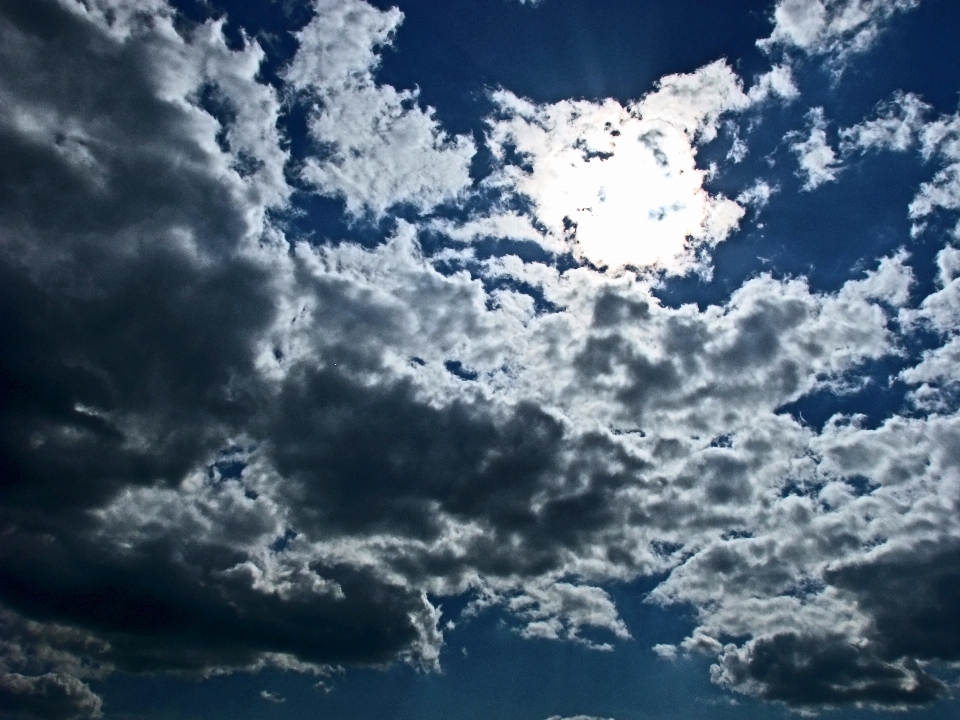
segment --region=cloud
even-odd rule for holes
[[[896,93],[892,100],[880,104],[877,108],[877,117],[866,120],[840,132],[844,149],[864,151],[878,149],[904,151],[911,148],[917,142],[917,134],[922,130],[925,120],[931,109],[917,95],[906,93]]]
[[[417,91],[399,91],[389,85],[376,84],[374,76],[380,62],[376,50],[388,45],[403,16],[396,7],[383,12],[360,0],[316,0],[314,19],[296,35],[300,48],[283,75],[290,87],[305,93],[312,102],[309,130],[312,140],[323,149],[322,157],[308,157],[301,170],[301,177],[323,194],[342,198],[350,215],[359,216],[366,212],[381,217],[389,207],[404,202],[423,212],[459,195],[470,185],[469,166],[476,149],[469,136],[448,137],[434,118],[432,109],[420,109]]]
[[[615,606],[607,593],[600,588],[576,586],[560,582],[544,587],[527,588],[523,594],[510,599],[508,605],[511,610],[527,622],[520,634],[528,638],[559,639],[562,632],[567,639],[575,640],[595,649],[612,650],[612,645],[594,643],[582,637],[580,631],[585,628],[605,629],[620,639],[627,639],[631,637],[627,627],[619,617]]]
[[[825,183],[836,181],[839,170],[837,155],[827,140],[826,131],[827,124],[824,118],[823,108],[818,107],[811,110],[807,116],[810,127],[809,136],[804,140],[799,140],[790,145],[790,149],[797,155],[800,166],[799,175],[805,179],[803,190],[813,190]],[[797,136],[796,132],[793,137]]]
[[[943,344],[924,351],[920,363],[901,371],[900,378],[914,387],[911,396],[916,405],[931,412],[948,410],[953,402],[957,381],[957,370],[960,359],[960,339],[957,332],[960,327],[960,283],[957,278],[960,273],[960,250],[947,246],[937,254],[939,289],[927,296],[916,310],[902,310],[902,321],[909,325],[928,328],[941,336]]]
[[[164,4],[49,2],[28,13],[0,8],[0,525],[0,704],[37,717],[95,716],[102,705],[86,683],[115,671],[210,674],[275,667],[326,676],[333,666],[404,662],[435,670],[444,640],[436,600],[472,593],[471,613],[497,606],[520,635],[612,648],[632,635],[607,589],[611,583],[664,573],[650,601],[694,607],[697,625],[687,639],[657,649],[666,658],[704,651],[717,659],[713,680],[732,690],[807,708],[848,702],[893,707],[932,701],[944,691],[928,664],[956,661],[958,634],[944,610],[955,600],[959,424],[943,382],[952,372],[957,331],[957,250],[941,251],[938,289],[914,302],[907,254],[893,253],[832,292],[816,292],[803,277],[754,276],[715,304],[665,306],[649,273],[595,267],[655,264],[674,274],[701,267],[741,220],[742,206],[705,188],[696,153],[731,115],[761,111],[767,98],[791,96],[785,70],[747,90],[724,61],[671,77],[633,105],[575,100],[540,106],[497,90],[487,138],[497,163],[463,222],[446,217],[395,223],[388,239],[372,247],[307,239],[276,218],[302,211],[284,177],[295,163],[284,148],[285,92],[315,104],[302,192],[341,197],[356,224],[405,202],[426,214],[468,192],[472,141],[449,137],[413,95],[376,83],[377,56],[402,17],[358,2],[320,2],[277,89],[257,79],[264,53],[252,39],[230,48],[217,21],[184,30]],[[813,393],[860,381],[866,362],[902,359],[897,375],[917,392],[913,407],[873,423],[842,414],[815,428],[785,409]],[[952,163],[953,117],[920,124],[903,98],[874,124],[840,134],[851,147],[930,147],[930,157]],[[813,114],[810,137],[794,144],[810,179],[837,172],[821,114]],[[476,252],[469,242],[491,236],[544,245],[538,259]],[[906,358],[903,346],[926,329],[942,344],[919,358]],[[774,190],[758,181],[739,200],[761,206]],[[641,229],[666,243],[651,254]],[[942,622],[940,635],[923,630],[927,616]],[[568,250],[593,263],[558,263]],[[434,253],[425,248],[445,232],[450,241]],[[649,192],[630,195],[639,173]]]
[[[790,632],[754,641],[742,650],[731,645],[712,669],[712,678],[716,683],[771,700],[779,700],[795,706],[848,704],[858,702],[876,706],[907,706],[924,704],[943,696],[947,689],[942,682],[922,671],[915,663],[895,664],[885,663],[864,652],[844,637],[802,638]]]
[[[186,563],[177,560],[161,519],[131,543],[132,554],[111,541],[116,532],[84,528],[70,513],[84,513],[144,492],[178,484],[214,461],[260,393],[254,340],[274,323],[279,267],[265,218],[268,208],[285,201],[275,92],[255,79],[261,55],[256,45],[228,50],[216,22],[202,25],[186,37],[175,32],[170,14],[134,15],[122,30],[104,24],[94,11],[72,3],[42,3],[40,27],[17,14],[3,14],[5,81],[3,208],[2,302],[5,309],[3,358],[4,494],[3,602],[49,621],[58,619],[110,639],[109,663],[129,670],[178,669],[202,672],[219,667],[323,663],[308,646],[339,660],[339,648],[376,663],[412,648],[433,617],[419,593],[331,569],[347,603],[329,591],[312,598],[257,590],[234,543],[258,539],[272,527],[242,511],[259,509],[243,492],[210,499],[236,508],[221,537],[202,539],[204,519],[198,511],[197,537],[183,536]],[[327,627],[325,612],[347,613],[333,625],[345,630],[381,600],[393,618],[358,645],[352,632],[318,639],[282,626],[299,612],[304,626]],[[213,87],[219,103],[243,97],[222,122],[205,108],[205,93]],[[24,512],[43,512],[48,519],[44,531],[18,522]],[[55,689],[49,677],[37,691],[18,690],[24,698]],[[186,635],[167,634],[158,642],[158,629],[179,626]],[[67,67],[73,92],[61,92]],[[226,623],[206,623],[207,612]],[[259,135],[244,124],[248,114]],[[48,532],[60,540],[46,545]],[[65,598],[88,598],[86,605]]]
[[[92,635],[66,626],[33,622],[0,609],[0,712],[43,720],[82,717],[97,717],[101,715],[102,701],[82,679],[103,678],[113,668],[102,660],[107,646]]]
[[[779,191],[777,187],[771,187],[766,181],[758,180],[755,184],[747,188],[736,198],[738,203],[742,205],[753,205],[759,210],[766,206],[769,202],[772,195]]]
[[[883,150],[902,152],[916,148],[927,163],[937,162],[939,168],[931,179],[921,184],[909,208],[909,216],[914,220],[913,235],[919,235],[926,229],[928,220],[936,212],[960,210],[960,113],[931,118],[932,108],[912,93],[896,92],[890,100],[880,103],[872,117],[841,131],[842,147],[846,154]],[[960,236],[960,222],[954,229],[954,236]]]
[[[923,183],[909,208],[911,218],[921,222],[915,223],[915,233],[923,230],[922,219],[926,218],[938,210],[957,211],[960,207],[960,113],[936,120],[924,129],[922,140],[923,144],[922,152],[925,157],[938,159],[943,165],[930,181]],[[960,238],[960,223],[954,228],[954,235]]]
[[[761,102],[772,97],[790,101],[799,97],[800,93],[795,84],[791,66],[786,64],[774,65],[771,70],[759,76],[749,91],[748,95],[753,102]]]
[[[769,53],[777,48],[801,50],[812,55],[829,55],[841,63],[853,55],[865,52],[874,44],[886,25],[895,14],[917,8],[920,0],[779,0],[775,7],[773,15],[774,27],[770,36],[757,42],[759,46]]]
[[[40,720],[67,720],[71,718],[96,718],[101,716],[102,700],[90,690],[87,685],[73,677],[50,673],[35,677],[24,676],[16,673],[0,674],[0,711],[13,714],[19,717],[36,718]]]
[[[260,695],[261,698],[269,702],[276,704],[281,704],[285,702],[285,698],[281,695],[265,690],[261,690]]]
[[[270,168],[283,163],[275,128],[262,138],[261,168],[251,174],[235,169],[241,150],[223,150],[215,139],[224,126],[201,107],[198,91],[214,82],[227,89],[246,78],[246,97],[256,99],[255,108],[238,114],[231,129],[249,114],[265,125],[275,122],[278,105],[272,91],[256,82],[258,49],[230,51],[210,25],[200,27],[189,41],[179,37],[163,15],[114,38],[83,5],[40,3],[35,7],[46,25],[34,26],[15,14],[2,15],[5,110],[0,125],[4,150],[0,218],[4,225],[2,261],[5,336],[19,338],[3,355],[6,407],[5,490],[20,503],[53,501],[64,506],[93,507],[126,482],[149,482],[178,473],[203,453],[205,414],[188,422],[182,413],[184,397],[207,396],[207,411],[229,412],[211,389],[229,373],[244,372],[247,333],[269,321],[268,270],[257,258],[258,237],[266,210],[286,197],[287,189]],[[147,441],[152,428],[173,421],[173,429],[158,446]],[[52,491],[59,479],[70,478],[72,490]],[[141,434],[144,443],[125,443],[122,438]],[[76,66],[64,92],[65,68]],[[97,338],[96,347],[84,345],[89,333]],[[113,408],[118,414],[108,421],[103,411]],[[140,364],[150,358],[147,376]]]
[[[755,638],[741,646],[726,645],[713,675],[715,681],[746,693],[799,706],[833,705],[851,702],[898,707],[928,702],[946,692],[944,684],[916,662],[953,658],[954,635],[949,622],[936,622],[935,608],[948,606],[953,571],[949,554],[956,534],[946,503],[912,504],[903,516],[895,509],[906,492],[927,495],[936,488],[952,497],[956,483],[956,463],[951,450],[936,448],[956,431],[954,418],[906,421],[897,417],[870,431],[836,417],[811,445],[818,458],[817,480],[808,481],[777,501],[781,518],[768,531],[721,543],[678,568],[653,596],[661,599],[678,592],[704,609],[710,601],[720,604],[701,614],[702,627],[683,646],[690,651],[716,652],[717,637],[735,636],[749,628]],[[927,617],[936,629],[925,636],[915,624]],[[935,540],[928,540],[923,528],[942,527]],[[916,569],[908,571],[897,564],[909,555]],[[898,591],[903,602],[890,605]],[[872,485],[857,485],[866,477]]]
[[[516,192],[532,201],[536,218],[548,230],[544,245],[553,251],[570,244],[577,255],[599,266],[657,267],[681,275],[699,266],[698,252],[723,240],[737,227],[744,210],[723,195],[711,195],[703,189],[705,172],[696,167],[696,144],[714,139],[721,114],[745,110],[751,103],[734,72],[723,62],[716,62],[688,75],[673,75],[662,78],[657,89],[627,108],[612,100],[599,103],[566,101],[538,107],[504,90],[493,94],[499,115],[491,121],[488,142],[503,165],[488,183]],[[523,158],[518,165],[508,161],[510,151]]]

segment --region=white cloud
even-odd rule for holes
[[[939,289],[925,298],[917,310],[905,310],[902,314],[904,320],[909,323],[921,321],[928,323],[937,331],[944,334],[950,334],[960,329],[960,250],[949,246],[939,252],[937,256]]]
[[[758,180],[754,184],[743,191],[736,199],[739,204],[744,205],[753,205],[759,210],[766,206],[769,202],[772,195],[779,191],[779,187],[772,187],[766,182],[762,180]]]
[[[265,690],[261,690],[260,695],[261,698],[269,702],[276,704],[283,704],[286,700],[282,695]]]
[[[774,27],[770,37],[757,42],[759,46],[769,52],[778,47],[789,49],[796,48],[815,55],[832,55],[834,59],[842,62],[852,55],[863,52],[871,47],[889,21],[896,13],[913,9],[919,5],[919,0],[779,0],[773,12]]]
[[[913,234],[918,235],[926,228],[929,217],[938,211],[955,211],[960,209],[960,114],[955,113],[930,119],[932,108],[913,93],[896,92],[891,100],[878,104],[876,115],[840,132],[844,154],[875,150],[906,151],[917,147],[922,158],[929,163],[937,162],[940,167],[931,179],[921,184],[909,207],[909,215],[914,221]],[[954,235],[960,238],[960,221],[954,229]]]
[[[723,195],[711,195],[702,188],[705,172],[696,167],[696,143],[714,139],[722,113],[743,110],[751,104],[738,79],[725,63],[717,62],[688,75],[674,75],[662,78],[657,90],[627,108],[611,100],[600,103],[566,101],[538,107],[503,90],[493,94],[501,115],[492,121],[488,140],[501,161],[506,161],[508,148],[516,149],[530,169],[506,164],[489,182],[515,191],[533,200],[536,217],[548,230],[550,250],[566,237],[577,254],[598,265],[656,267],[678,275],[700,267],[698,252],[719,242],[737,227],[744,210]]]
[[[907,383],[919,387],[913,391],[913,397],[918,404],[926,409],[933,411],[947,410],[949,406],[931,386],[946,387],[960,383],[958,372],[960,368],[960,337],[954,336],[941,346],[924,352],[921,362],[914,366],[903,371],[899,377]]]
[[[594,649],[611,650],[612,646],[605,643],[599,644],[583,637],[580,632],[586,628],[605,630],[621,640],[631,637],[610,596],[600,588],[574,585],[560,582],[537,587],[527,587],[521,595],[511,598],[507,604],[510,610],[528,624],[520,631],[523,637],[556,640],[562,637],[582,643]]]
[[[534,242],[545,246],[553,252],[562,252],[566,246],[561,240],[546,236],[535,227],[532,218],[514,211],[509,211],[502,214],[496,212],[488,214],[460,223],[440,218],[431,220],[425,227],[441,233],[452,240],[460,242],[469,242],[483,238],[509,239]]]
[[[796,99],[800,93],[795,84],[791,65],[780,64],[774,66],[771,70],[759,76],[749,91],[749,97],[754,102],[761,102],[770,98],[778,98],[788,101]]]
[[[837,155],[827,140],[826,131],[827,124],[824,118],[823,108],[818,107],[813,109],[808,113],[809,135],[806,139],[795,142],[790,145],[791,150],[798,156],[800,167],[800,174],[805,180],[803,189],[808,191],[815,189],[824,183],[836,181],[839,170]],[[799,133],[795,133],[790,136],[796,138]]]
[[[896,93],[891,101],[880,104],[877,109],[877,117],[842,130],[840,134],[845,151],[881,149],[904,151],[913,147],[917,140],[917,135],[922,129],[925,123],[925,117],[932,109],[916,95],[908,93]]]
[[[929,159],[937,158],[943,165],[930,181],[923,183],[909,207],[911,217],[916,221],[915,226],[918,231],[922,228],[921,221],[939,209],[953,211],[960,209],[960,113],[940,118],[924,127],[921,138],[923,156]],[[954,229],[954,236],[960,238],[960,221]]]
[[[476,149],[469,136],[449,137],[433,117],[433,110],[419,107],[417,91],[399,91],[389,85],[378,84],[374,76],[379,64],[378,49],[390,43],[393,33],[404,17],[398,9],[380,11],[361,0],[316,0],[314,19],[296,35],[300,46],[284,77],[292,88],[310,93],[317,100],[310,121],[310,137],[327,150],[327,156],[308,158],[301,175],[322,194],[344,198],[348,212],[355,217],[369,212],[379,217],[391,206],[405,202],[424,212],[457,196],[470,185],[469,166]]]

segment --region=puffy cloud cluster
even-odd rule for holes
[[[840,132],[842,153],[848,158],[861,153],[884,150],[901,152],[916,149],[927,163],[939,165],[933,177],[921,185],[909,207],[910,217],[915,221],[913,231],[915,235],[922,233],[927,226],[927,222],[935,213],[960,210],[960,112],[932,118],[933,109],[915,94],[898,92],[890,100],[879,103],[874,116]],[[955,237],[960,237],[960,223],[953,232]]]
[[[827,126],[824,117],[823,107],[813,108],[808,114],[809,130],[809,136],[802,140],[793,135],[796,141],[791,144],[790,148],[797,155],[799,163],[799,173],[804,179],[803,190],[813,190],[825,183],[835,181],[838,174],[838,157],[828,141],[826,131]]]
[[[494,207],[463,222],[425,216],[469,189],[470,140],[449,138],[413,95],[376,83],[377,54],[401,19],[356,0],[318,0],[283,79],[315,103],[309,132],[320,149],[297,169],[285,149],[280,92],[257,79],[263,52],[253,40],[228,48],[219,21],[184,30],[164,4],[38,0],[30,11],[0,5],[0,604],[0,711],[45,718],[94,717],[102,703],[85,683],[113,671],[213,673],[272,666],[325,675],[336,665],[379,665],[399,660],[437,668],[443,638],[436,598],[473,593],[469,614],[496,605],[513,618],[519,634],[609,649],[631,635],[604,584],[668,572],[650,600],[695,607],[699,624],[690,637],[660,654],[714,653],[714,681],[737,691],[807,707],[848,702],[898,706],[927,702],[946,691],[928,664],[960,661],[960,632],[952,615],[957,579],[958,418],[945,398],[960,314],[957,251],[942,250],[940,290],[912,305],[906,254],[884,258],[833,293],[814,293],[802,278],[753,277],[720,304],[671,308],[656,300],[654,276],[555,262],[571,246],[596,265],[644,265],[681,272],[737,225],[743,208],[704,189],[695,147],[717,133],[721,117],[791,93],[789,76],[777,69],[748,93],[725,62],[667,79],[635,104],[568,102],[539,107],[500,90],[487,141],[499,161],[485,188],[528,197],[532,206]],[[869,427],[856,417],[836,416],[818,431],[782,409],[813,391],[856,385],[862,363],[900,354],[903,335],[932,327],[945,343],[902,374],[922,411]],[[296,211],[284,173],[293,170],[359,218],[405,202],[421,213],[376,247],[308,241],[271,217],[274,210]],[[539,262],[501,254],[479,259],[466,242],[483,234],[541,243],[548,250]],[[663,233],[670,250],[644,256],[644,232]],[[420,241],[439,232],[456,241],[430,255]],[[949,158],[952,126],[945,120],[936,151]],[[762,202],[773,190],[756,184],[742,202]],[[606,202],[618,208],[612,221],[596,209]],[[633,196],[637,172],[650,192]]]
[[[657,89],[626,108],[612,99],[601,103],[570,100],[540,107],[503,90],[493,94],[499,115],[491,123],[488,142],[503,166],[488,182],[532,200],[536,220],[548,231],[540,241],[555,252],[570,245],[577,256],[601,267],[654,267],[675,275],[708,268],[703,254],[734,231],[743,215],[743,208],[721,194],[712,195],[702,188],[707,173],[696,166],[697,146],[716,138],[721,115],[741,112],[772,97],[793,98],[796,92],[789,69],[781,66],[762,76],[748,94],[744,92],[741,81],[726,63],[720,60],[687,75],[671,75],[660,79]]]
[[[773,13],[774,27],[770,36],[757,43],[767,52],[779,47],[786,50],[797,49],[812,55],[829,55],[842,62],[852,55],[863,52],[872,46],[888,21],[897,13],[916,8],[921,0],[778,0]]]
[[[342,197],[350,214],[358,216],[368,212],[381,217],[389,207],[405,202],[423,211],[455,197],[470,184],[469,165],[476,148],[468,136],[449,137],[432,117],[432,110],[419,108],[417,93],[378,84],[373,77],[380,60],[375,51],[388,43],[404,15],[396,8],[382,12],[360,0],[322,0],[315,5],[315,17],[297,33],[300,49],[284,75],[291,89],[306,92],[315,102],[310,121],[310,136],[323,153],[308,159],[301,171],[302,177],[324,195]]]
[[[82,679],[102,678],[113,668],[103,660],[107,644],[82,630],[51,623],[40,623],[23,619],[6,610],[0,610],[0,712],[20,717],[47,718],[98,717],[101,713],[102,701]]]

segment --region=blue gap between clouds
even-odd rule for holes
[[[871,51],[852,58],[837,81],[820,58],[805,58],[796,64],[795,77],[802,94],[797,101],[781,109],[766,108],[757,128],[746,137],[751,153],[740,166],[724,163],[731,139],[724,136],[702,150],[697,162],[701,168],[716,160],[722,171],[705,185],[708,190],[734,197],[758,178],[781,188],[759,215],[749,210],[742,230],[718,246],[713,254],[715,271],[711,282],[692,277],[669,280],[658,294],[671,307],[692,301],[701,305],[722,303],[745,279],[768,270],[776,277],[807,276],[814,291],[833,292],[849,279],[874,266],[876,259],[903,246],[909,251],[917,283],[914,295],[921,298],[932,290],[933,260],[947,237],[934,226],[916,241],[910,239],[907,207],[921,181],[930,179],[936,168],[921,161],[914,149],[905,153],[873,152],[862,158],[852,157],[836,183],[829,183],[809,192],[801,191],[802,180],[796,176],[797,160],[785,136],[794,130],[803,141],[809,132],[805,116],[810,107],[824,106],[829,141],[837,148],[837,131],[873,115],[876,105],[900,90],[919,94],[940,113],[955,112],[960,88],[960,14],[951,0],[927,0],[916,10],[897,14]]]
[[[766,0],[745,0],[732,6],[727,0],[619,1],[546,0],[534,6],[517,0],[373,0],[380,9],[397,5],[406,16],[396,35],[396,51],[385,54],[380,80],[402,88],[419,88],[423,102],[434,107],[448,131],[459,133],[480,129],[487,109],[486,92],[499,86],[536,102],[613,97],[624,103],[640,98],[665,74],[691,71],[723,57],[739,62],[741,70],[750,75],[765,63],[754,42],[770,32],[770,3]]]

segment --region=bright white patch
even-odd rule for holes
[[[711,195],[702,188],[706,171],[696,168],[696,141],[715,138],[719,114],[729,110],[741,109],[751,104],[734,73],[720,61],[691,74],[664,77],[658,90],[634,105],[625,108],[611,99],[600,103],[565,101],[547,106],[536,106],[502,90],[493,96],[504,117],[491,124],[490,145],[504,162],[513,148],[523,159],[522,166],[507,164],[493,181],[513,188],[533,201],[537,218],[554,237],[566,237],[577,255],[601,267],[653,267],[678,275],[699,267],[698,250],[723,240],[738,224],[744,208],[721,195]]]
[[[800,93],[794,82],[791,66],[787,65],[775,65],[771,70],[758,77],[749,93],[750,99],[755,102],[761,102],[773,96],[788,101],[796,99]]]

